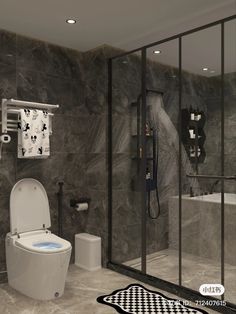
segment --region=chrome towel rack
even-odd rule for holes
[[[20,111],[20,109],[35,109],[44,110],[48,112],[49,114],[49,131],[51,135],[52,133],[52,117],[53,115],[52,110],[54,109],[58,109],[59,105],[46,104],[42,103],[25,101],[12,99],[2,99],[1,109],[2,113],[1,114],[1,119],[2,117],[0,124],[1,124],[2,134],[5,134],[9,132],[17,132],[18,128],[18,122],[19,122],[18,118]],[[16,114],[16,119],[9,118],[8,115],[9,114],[13,115]]]

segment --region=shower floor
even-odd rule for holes
[[[182,285],[188,288],[198,291],[201,284],[208,283],[221,283],[221,271],[220,262],[216,262],[208,259],[189,254],[183,253],[182,260]],[[172,283],[178,284],[179,268],[179,262],[178,251],[167,249],[147,255],[147,274],[154,276]],[[236,266],[229,265],[225,265],[225,300],[235,304],[236,301]],[[141,259],[138,258],[124,263],[126,265],[139,270],[141,269]]]

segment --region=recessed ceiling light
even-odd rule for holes
[[[154,50],[153,53],[156,54],[160,54],[161,52],[161,50]]]
[[[215,73],[215,70],[211,70],[210,73]]]
[[[68,19],[67,18],[66,23],[71,24],[75,24],[76,22],[76,20],[72,19]]]
[[[205,67],[201,69],[204,71],[208,71],[208,69],[209,68]]]

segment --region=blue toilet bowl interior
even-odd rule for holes
[[[58,243],[52,242],[39,242],[41,243],[36,243],[32,245],[38,248],[51,250],[53,249],[57,249],[62,247],[62,245]]]

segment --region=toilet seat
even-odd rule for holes
[[[50,233],[43,232],[35,235],[28,235],[23,236],[15,241],[15,245],[25,249],[29,251],[39,253],[52,254],[66,251],[71,249],[71,243],[51,233]]]

